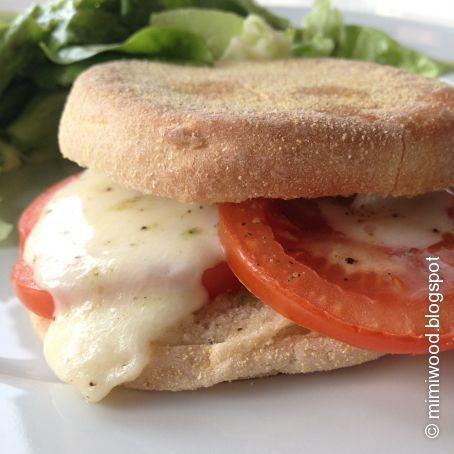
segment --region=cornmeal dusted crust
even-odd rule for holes
[[[236,294],[224,294],[195,313],[192,320],[168,332],[161,342],[150,345],[150,360],[148,365],[137,379],[124,385],[130,388],[152,390],[189,390],[211,386],[220,382],[285,373],[292,374],[328,370],[355,365],[378,358],[384,354],[356,348],[310,331],[286,319],[264,305],[249,293],[243,291]],[[50,322],[34,314],[30,313],[33,324],[40,337],[44,337]]]
[[[454,87],[384,65],[336,59],[294,59],[278,61],[230,63],[212,68],[185,66],[143,61],[119,61],[92,67],[78,78],[70,94],[61,122],[59,137],[62,153],[71,160],[102,172],[120,183],[140,191],[187,201],[239,201],[257,196],[287,198],[374,192],[386,195],[411,195],[442,189],[454,183]]]

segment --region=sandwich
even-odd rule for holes
[[[454,184],[454,87],[381,64],[325,58],[315,59],[227,63],[207,68],[134,60],[112,62],[91,67],[77,79],[66,102],[58,133],[62,155],[88,169],[55,185],[32,202],[19,221],[20,257],[12,271],[12,282],[44,343],[45,358],[60,380],[74,385],[88,401],[101,401],[116,385],[148,390],[187,390],[211,386],[220,382],[285,373],[324,371],[364,363],[388,353],[428,353],[434,344],[439,351],[454,349],[454,199],[447,189]]]

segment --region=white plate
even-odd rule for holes
[[[427,420],[427,386],[428,366],[426,357],[388,357],[357,367],[325,373],[302,376],[283,376],[219,385],[207,390],[176,393],[146,393],[118,390],[101,403],[92,405],[85,403],[73,389],[58,382],[43,360],[40,342],[35,338],[25,313],[13,295],[8,279],[9,269],[16,256],[16,247],[11,245],[0,249],[0,438],[0,453],[121,453],[129,451],[137,453],[278,453],[385,453],[452,453],[454,444],[454,351],[441,355],[441,401],[440,436],[435,440],[428,440],[423,433]],[[387,30],[402,41],[437,56],[453,59],[454,30],[445,28],[363,15],[353,15],[355,22],[373,25]],[[41,166],[23,173],[21,178],[2,176],[1,184],[16,190],[33,186],[9,215],[14,216],[32,193],[68,170]],[[302,15],[302,10],[290,10],[289,15],[296,20]]]

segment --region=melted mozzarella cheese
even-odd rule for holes
[[[128,190],[91,171],[87,171],[59,191],[47,205],[27,241],[24,256],[33,269],[38,286],[50,292],[55,302],[55,320],[51,323],[44,342],[45,356],[50,366],[62,380],[72,384],[90,401],[97,401],[103,398],[113,387],[136,378],[149,361],[149,344],[160,337],[168,329],[189,316],[207,301],[207,294],[201,283],[202,272],[225,259],[217,232],[218,215],[216,206],[185,204]]]
[[[411,198],[395,198],[389,197],[385,198],[366,196],[359,196],[350,207],[333,198],[320,199],[319,204],[323,216],[334,230],[341,232],[350,238],[371,244],[393,248],[414,248],[421,249],[426,248],[442,240],[443,233],[452,232],[452,220],[449,215],[449,210],[452,205],[452,196],[445,192],[438,192]]]

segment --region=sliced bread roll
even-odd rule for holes
[[[454,183],[454,87],[384,65],[335,59],[294,59],[279,61],[231,63],[212,68],[185,66],[143,61],[120,61],[92,67],[78,78],[72,89],[62,118],[59,137],[62,154],[79,164],[98,170],[124,185],[143,192],[188,201],[220,202],[239,201],[255,197],[287,198],[344,195],[375,192],[384,195],[413,195],[445,188]]]
[[[208,387],[220,382],[286,373],[291,374],[330,370],[355,365],[378,358],[384,354],[356,348],[335,340],[310,331],[286,319],[245,291],[237,293],[224,294],[205,306],[183,325],[177,326],[167,333],[159,343],[150,344],[150,362],[137,379],[124,386],[137,389],[180,391]],[[51,321],[29,312],[36,331],[43,338]]]

